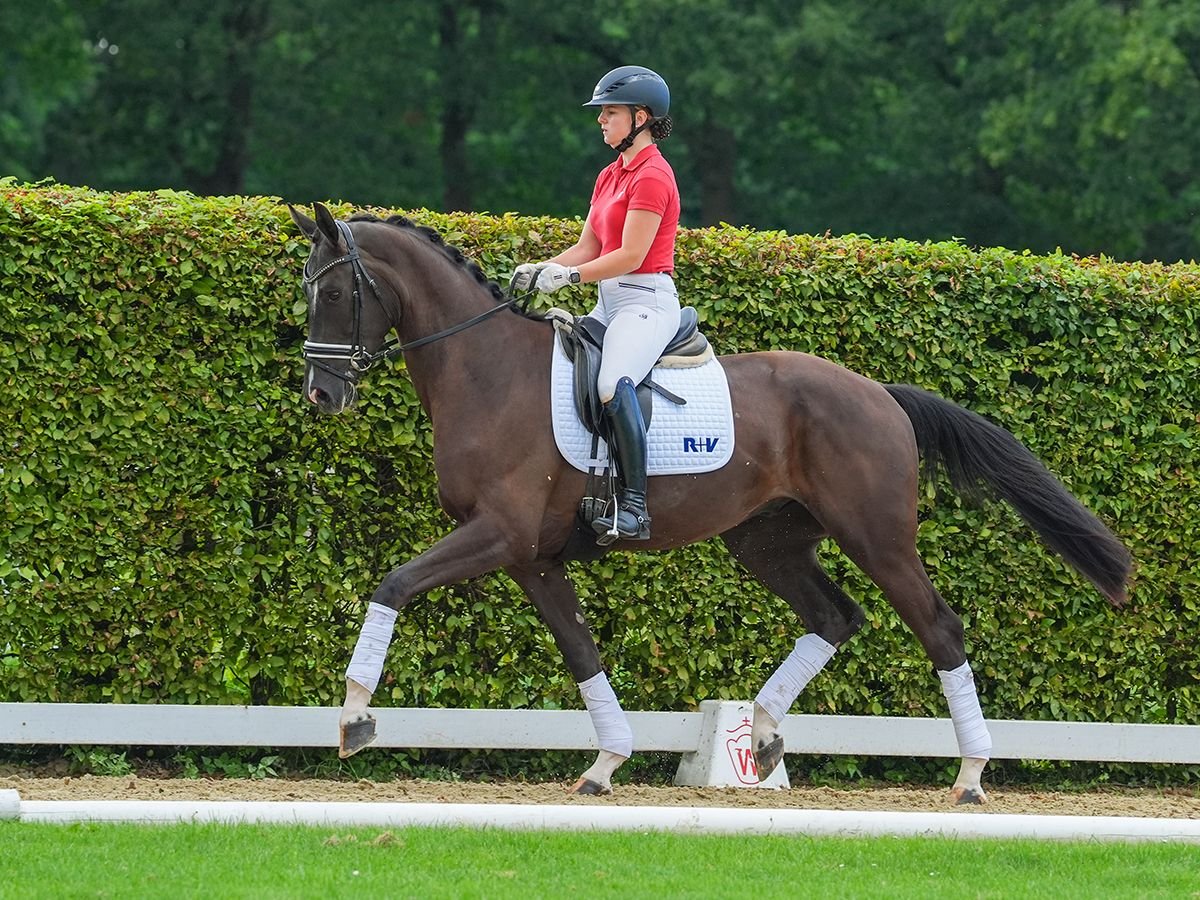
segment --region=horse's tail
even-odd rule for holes
[[[1127,583],[1132,567],[1131,553],[1106,526],[1071,494],[1014,435],[972,412],[912,385],[889,385],[885,388],[910,418],[927,475],[933,476],[941,463],[955,489],[969,495],[989,494],[1010,503],[1046,544],[1099,589],[1114,606],[1121,606],[1127,599]]]

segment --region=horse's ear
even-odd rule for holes
[[[311,240],[315,240],[318,230],[317,223],[302,212],[289,203],[287,204],[289,212],[293,221],[303,234]]]
[[[325,236],[336,246],[340,243],[341,236],[334,217],[326,207],[318,202],[314,204],[314,210],[316,214],[316,223],[319,230]]]

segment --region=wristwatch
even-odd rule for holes
[[[569,271],[568,280],[570,284],[579,284],[581,281],[581,276],[577,268],[573,268]]]

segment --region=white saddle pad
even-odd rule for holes
[[[716,357],[701,366],[692,368],[655,368],[651,375],[653,381],[687,401],[686,405],[677,405],[652,392],[653,408],[648,435],[648,476],[712,472],[727,463],[732,455],[734,444],[733,419],[727,379]],[[554,435],[559,452],[573,466],[581,471],[608,466],[608,448],[604,440],[599,440],[596,458],[591,455],[593,437],[578,419],[573,400],[573,366],[555,339],[551,383],[551,403]]]

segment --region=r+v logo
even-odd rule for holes
[[[718,437],[683,437],[683,452],[701,452],[712,453],[716,448],[720,438]]]

